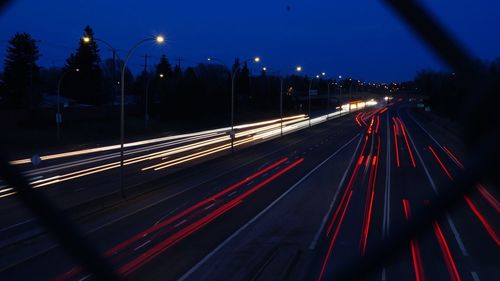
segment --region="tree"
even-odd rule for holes
[[[9,41],[6,57],[4,61],[4,71],[5,97],[8,103],[17,107],[33,107],[37,102],[37,97],[35,94],[34,87],[39,83],[39,67],[36,63],[40,56],[36,41],[27,33],[16,33]]]
[[[176,68],[175,75],[170,64],[170,63],[165,55],[161,55],[160,62],[156,65],[155,76],[155,80],[158,91],[160,102],[160,108],[159,113],[164,117],[173,115],[172,99],[175,92],[175,89],[179,83],[180,79],[182,76],[182,71],[179,75],[178,71],[181,70]]]
[[[71,54],[66,63],[65,69],[68,73],[66,78],[66,87],[65,92],[69,94],[69,96],[80,102],[94,105],[101,104],[105,99],[105,95],[102,94],[101,83],[102,75],[100,65],[101,60],[99,54],[99,49],[94,39],[94,33],[90,26],[86,26],[84,30],[85,37],[91,39],[87,41],[80,39],[79,46],[75,53]],[[79,68],[78,72],[72,71]]]

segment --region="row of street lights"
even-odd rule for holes
[[[120,84],[121,88],[120,125],[120,174],[121,172],[120,181],[120,187],[121,195],[124,199],[126,196],[124,186],[124,139],[125,117],[125,77],[126,67],[129,60],[134,51],[140,46],[145,43],[150,42],[155,42],[160,45],[165,43],[165,37],[159,35],[155,37],[147,37],[137,42],[128,52],[123,62],[121,69],[121,80]],[[115,60],[116,54],[116,49],[110,44],[103,40],[95,38],[85,35],[82,39],[84,43],[90,43],[93,41],[98,41],[103,43],[111,49],[113,53],[113,61]],[[146,117],[147,119],[147,112]]]
[[[147,37],[137,42],[128,52],[121,66],[121,80],[120,84],[121,88],[120,125],[120,188],[122,198],[126,197],[124,186],[124,139],[125,117],[125,73],[127,64],[131,56],[136,49],[143,44],[149,42],[155,42],[159,44],[165,43],[165,38],[161,35],[154,37]],[[216,58],[208,58],[208,62],[215,62],[225,66],[229,71],[231,82],[231,129],[230,133],[231,143],[231,151],[234,151],[234,142],[235,138],[234,125],[234,89],[236,76],[242,65],[248,62],[260,63],[260,57],[256,57],[245,60],[232,70],[223,61]],[[113,53],[113,74],[114,72],[117,56],[117,49],[107,42],[101,39],[92,37],[85,35],[82,39],[83,43],[88,44],[94,41],[100,42],[107,46]],[[66,71],[59,80],[58,84],[57,113],[56,119],[57,123],[58,139],[60,135],[60,123],[61,119],[60,110],[60,89],[62,81],[68,71]],[[285,78],[280,75],[280,119],[281,135],[283,135],[283,86]],[[309,100],[308,104],[309,126],[311,126],[311,90],[314,77],[309,80],[309,87],[308,92]],[[145,125],[147,128],[148,118],[148,98],[149,78],[146,87],[146,98]],[[324,72],[315,76],[316,79],[323,77],[327,74]],[[302,67],[296,65],[295,72],[302,72]],[[164,77],[163,73],[158,75],[160,79]],[[267,71],[266,66],[261,69]],[[328,98],[330,92],[328,88]],[[74,70],[78,72],[79,68]]]

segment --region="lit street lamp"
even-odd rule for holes
[[[138,47],[144,43],[151,41],[156,41],[157,44],[163,44],[166,39],[162,36],[157,36],[155,37],[149,37],[141,40],[136,43],[128,52],[123,63],[121,71],[121,98],[120,121],[120,158],[121,180],[121,194],[123,198],[125,198],[124,183],[124,168],[123,170],[124,162],[124,127],[125,119],[124,115],[125,103],[125,73],[127,64],[132,54]]]
[[[113,83],[112,81],[113,91],[113,100],[116,96],[116,89],[117,89],[115,85],[116,79],[116,58],[120,59],[120,58],[117,53],[117,49],[112,46],[111,44],[106,41],[99,38],[93,38],[87,35],[85,35],[82,39],[85,44],[88,44],[93,41],[102,43],[109,48],[112,52],[112,77]]]
[[[309,79],[308,99],[308,103],[309,127],[311,126],[311,118],[312,120],[311,113],[311,91],[312,85],[314,78],[310,78],[312,79]],[[326,73],[324,72],[322,72],[321,75],[316,75],[315,78],[318,79],[322,76],[326,75]]]
[[[234,70],[231,70],[223,61],[216,58],[212,58],[210,56],[207,60],[210,62],[213,61],[225,66],[229,71],[231,80],[231,129],[230,133],[231,143],[231,150],[233,153],[234,149],[234,141],[235,137],[234,126],[234,82],[237,71],[240,69],[243,64],[250,61],[254,61],[256,63],[260,62],[260,57],[256,57],[245,60],[238,65]]]
[[[277,73],[280,80],[280,136],[283,136],[283,88],[284,80],[285,78],[278,73],[280,72],[275,72]],[[299,72],[303,69],[299,66],[298,66],[294,69],[298,72]],[[262,68],[263,71],[267,71],[267,68],[265,67]]]

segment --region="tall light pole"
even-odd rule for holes
[[[325,76],[327,74],[324,72],[322,72],[320,76],[319,74],[314,77],[309,79],[308,99],[308,103],[309,127],[311,127],[311,118],[312,120],[311,113],[311,92],[313,80],[316,78],[316,79],[320,79],[321,76]]]
[[[58,81],[57,92],[57,110],[56,117],[57,135],[57,139],[60,140],[60,128],[62,121],[62,116],[60,112],[60,97],[61,87],[64,77],[65,79],[66,74],[70,72],[70,70],[66,70],[68,71],[64,71]],[[77,67],[74,71],[79,72],[79,70]]]
[[[279,72],[275,72],[278,76],[280,80],[280,136],[283,136],[283,87],[285,78],[282,76],[281,76]],[[294,69],[298,72],[299,72],[302,70],[302,66],[298,66]],[[268,70],[266,69],[268,68],[264,67],[261,69],[265,72]]]
[[[234,88],[235,78],[238,70],[240,70],[241,66],[245,63],[250,61],[254,61],[256,63],[260,62],[260,57],[256,57],[244,60],[243,62],[238,65],[235,69],[231,70],[223,61],[216,58],[211,58],[210,56],[207,60],[210,62],[213,61],[225,66],[229,71],[231,80],[231,129],[230,133],[231,143],[231,152],[235,151],[234,150],[234,141],[235,137],[234,126]]]
[[[125,119],[124,115],[125,107],[125,77],[126,67],[129,60],[134,51],[141,45],[147,42],[154,41],[159,44],[163,44],[166,39],[162,36],[158,36],[154,37],[148,37],[141,40],[136,43],[128,52],[123,63],[121,71],[121,97],[120,120],[120,159],[121,181],[121,194],[124,199],[126,197],[124,187],[124,127]]]

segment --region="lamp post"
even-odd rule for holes
[[[311,92],[313,80],[316,78],[316,79],[320,79],[321,76],[325,76],[327,74],[324,72],[322,72],[320,76],[319,74],[314,77],[310,79],[309,80],[308,98],[308,103],[309,127],[311,127]]]
[[[234,141],[235,137],[234,126],[234,82],[237,72],[245,62],[253,61],[256,63],[260,62],[260,57],[256,57],[245,60],[241,63],[234,70],[230,70],[230,68],[221,60],[216,58],[212,58],[210,57],[206,60],[216,62],[224,66],[229,70],[231,81],[231,129],[230,133],[231,143],[231,152],[235,151],[234,150]]]
[[[282,76],[281,76],[279,72],[275,72],[278,76],[280,80],[280,136],[283,136],[283,87],[285,78]],[[302,71],[302,67],[298,66],[294,69],[298,72]],[[264,67],[261,69],[265,72],[268,70],[266,69],[268,68]]]
[[[66,71],[64,71],[58,81],[57,92],[57,110],[56,117],[57,135],[57,139],[60,140],[60,128],[62,121],[62,116],[60,112],[60,97],[61,87],[63,80],[68,72],[71,72],[68,70]],[[74,71],[79,72],[79,70],[77,67]]]
[[[141,45],[147,42],[151,41],[155,41],[159,44],[163,44],[166,39],[162,36],[157,36],[155,37],[148,37],[141,40],[136,43],[128,52],[123,63],[121,71],[121,97],[120,120],[120,159],[121,181],[121,194],[124,199],[126,197],[124,187],[124,127],[125,119],[124,115],[125,103],[125,77],[126,67],[129,60],[134,51]]]

